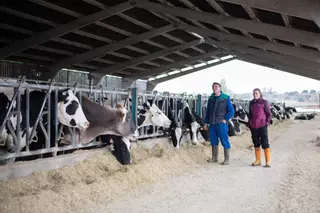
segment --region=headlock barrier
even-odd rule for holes
[[[67,126],[72,134],[72,144],[64,145],[59,144],[59,141],[64,138],[63,126],[59,119],[59,114],[61,117],[61,109],[66,105],[64,109],[68,108],[73,101],[77,102],[77,98],[71,101],[68,98],[59,104],[62,96],[68,93],[68,89],[78,98],[80,107],[82,104],[82,99],[78,97],[84,96],[101,105],[107,105],[114,107],[118,104],[125,105],[127,109],[131,112],[131,118],[138,128],[139,118],[138,111],[150,100],[158,106],[160,100],[162,103],[160,110],[168,115],[169,102],[173,112],[178,112],[178,103],[188,104],[190,109],[195,111],[198,116],[204,118],[205,114],[205,109],[208,99],[208,95],[197,95],[177,94],[166,92],[161,93],[155,92],[142,92],[134,88],[123,90],[108,90],[102,87],[83,86],[76,84],[61,83],[53,81],[50,82],[27,80],[24,76],[17,79],[0,79],[0,119],[1,125],[0,134],[0,164],[4,164],[8,163],[31,156],[44,157],[49,157],[64,153],[68,150],[73,150],[100,146],[104,143],[100,141],[99,137],[90,143],[86,144],[79,143],[79,139],[74,135],[78,128],[73,125]],[[162,136],[165,133],[157,126],[151,127],[148,125],[139,127],[139,139]],[[184,110],[179,110],[180,113],[173,113],[180,127],[183,127]],[[70,115],[65,115],[64,119],[69,119],[70,123],[74,122],[74,118],[68,117]],[[246,108],[246,102],[237,101]]]

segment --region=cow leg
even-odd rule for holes
[[[14,141],[12,135],[8,135],[6,142],[7,149],[9,153],[14,153],[15,151],[15,146]]]
[[[175,148],[179,148],[180,147],[180,143],[182,135],[182,131],[180,127],[175,127],[174,130],[171,130],[170,133],[173,145]]]
[[[191,123],[192,140],[192,142],[195,146],[196,145],[198,144],[197,135],[197,129],[200,128],[200,125],[195,121]]]

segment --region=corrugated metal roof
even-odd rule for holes
[[[217,57],[221,57],[231,54],[242,60],[280,69],[311,78],[320,79],[320,29],[316,20],[320,21],[320,7],[316,0],[301,4],[302,0],[283,1],[273,4],[277,0],[263,1],[237,0],[132,0],[128,1],[120,0],[30,0],[3,0],[0,4],[0,59],[24,62],[42,67],[46,77],[52,77],[62,68],[78,69],[94,73],[97,77],[109,74],[131,78],[147,78],[211,60]],[[285,7],[288,3],[292,7]],[[204,40],[194,34],[202,36]]]

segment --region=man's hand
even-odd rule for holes
[[[224,118],[222,121],[223,123],[227,123],[227,122]]]
[[[203,128],[205,130],[203,131],[208,131],[208,124],[205,124]]]

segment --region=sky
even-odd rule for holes
[[[251,93],[254,88],[258,88],[271,87],[273,91],[280,93],[295,91],[300,92],[305,89],[309,90],[314,89],[320,92],[320,81],[273,69],[238,60],[233,60],[228,62],[190,74],[174,79],[158,84],[154,89],[161,92],[165,91],[177,93],[187,92],[189,94],[193,94],[212,93],[211,87],[212,83],[216,81],[220,82],[223,78],[226,79],[227,87],[235,93],[245,93],[249,92]]]

